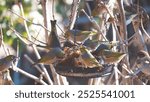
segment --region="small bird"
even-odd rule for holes
[[[140,70],[146,75],[148,75],[146,76],[150,75],[150,57],[148,53],[146,51],[142,50],[137,53],[137,58],[136,63],[138,68],[142,68]]]
[[[88,39],[84,41],[83,45],[91,49],[93,49],[97,48],[97,47],[99,44],[99,40]]]
[[[52,64],[58,60],[63,58],[65,55],[64,51],[60,48],[58,47],[54,48],[49,49],[49,52],[47,53],[39,59],[37,60],[38,61],[31,66],[35,66],[37,64],[42,63],[47,65]]]
[[[48,47],[54,47],[52,48],[57,47],[61,47],[61,42],[60,44],[59,38],[57,33],[56,24],[56,20],[51,20],[51,30],[50,34],[48,38]]]
[[[113,64],[114,63],[118,63],[127,55],[124,53],[111,51],[112,50],[105,50],[107,49],[103,50],[102,51],[100,55],[100,57],[101,55],[105,63]]]
[[[89,38],[89,37],[97,34],[97,32],[95,31],[85,31],[73,29],[74,30],[70,30],[66,31],[65,36],[65,38],[70,39],[74,41],[75,40],[76,41],[80,41],[80,42],[84,41]]]
[[[113,43],[102,43],[104,44],[100,44],[92,53],[92,54],[97,56],[101,56],[102,51],[105,49],[110,50],[117,44]]]
[[[96,67],[102,67],[102,66],[90,52],[90,51],[83,46],[80,48],[81,54],[81,60],[85,66],[87,69],[87,67],[91,68]]]
[[[0,60],[0,72],[7,71],[5,70],[9,69],[10,65],[11,67],[12,62],[16,60],[18,57],[17,57],[13,55],[9,55],[1,59]]]

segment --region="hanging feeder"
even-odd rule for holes
[[[63,76],[70,77],[79,77],[90,78],[103,77],[111,74],[112,70],[112,68],[105,67],[101,68],[102,67],[98,67],[88,68],[90,67],[85,68],[77,59],[79,56],[79,54],[77,53],[73,53],[64,60],[60,62],[55,65],[55,69],[57,73]]]

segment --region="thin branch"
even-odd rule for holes
[[[61,75],[59,75],[59,79],[60,85],[65,85],[64,81],[63,80]]]
[[[67,81],[66,77],[59,75],[60,86],[61,85],[69,85],[68,81]]]
[[[92,86],[93,85],[97,85],[99,80],[99,78],[93,78]]]
[[[34,64],[34,62],[29,56],[25,54],[24,57],[32,64]],[[36,65],[35,67],[42,75],[44,73],[39,66]]]
[[[49,84],[52,84],[52,82],[47,70],[46,69],[42,64],[41,66],[46,76],[47,81],[48,79]],[[31,36],[28,29],[27,24],[27,23],[24,19],[24,23],[25,27],[28,37],[28,38],[31,42]],[[34,46],[36,45],[32,45],[34,51],[38,59],[40,59],[41,58],[39,53],[36,47]],[[23,18],[25,18],[24,13],[24,12],[21,2],[19,5]]]
[[[92,85],[93,81],[93,78],[92,78],[88,80],[88,85]]]
[[[120,23],[120,27],[121,31],[120,29],[120,34],[123,40],[127,40],[127,36],[128,36],[127,32],[126,21],[125,12],[123,2],[123,0],[117,0],[118,5],[119,7],[121,19]],[[127,68],[131,68],[130,67],[129,59],[128,48],[127,46],[123,47],[122,46],[122,50],[126,53],[128,54],[126,57],[125,55],[124,61],[126,62]],[[125,70],[123,70],[123,74],[127,74]],[[123,79],[126,84],[126,82],[128,80]],[[129,84],[130,82],[130,80],[128,79]]]
[[[3,42],[3,33],[1,25],[0,28],[0,48]]]
[[[56,25],[60,30],[63,34],[64,36],[65,33],[57,23],[56,24]]]
[[[31,37],[36,41],[31,41],[26,37],[23,36],[17,31],[11,27],[10,28],[19,39],[26,45],[30,46],[35,45],[39,47],[46,48],[46,46],[39,45],[33,42],[38,41],[40,43],[45,44],[45,45],[47,44],[37,39],[31,35]],[[24,39],[23,40],[23,38],[24,38]]]
[[[113,25],[117,35],[119,40],[119,42],[123,43],[123,41],[118,30],[117,25],[114,21],[113,24]]]
[[[127,40],[127,31],[126,22],[125,11],[123,5],[123,0],[117,0],[119,7],[121,18],[121,24],[120,29],[121,27],[121,31],[120,34],[121,32],[121,37],[125,40]]]
[[[88,2],[89,1],[84,1],[86,2],[86,6],[89,13],[89,15],[91,15],[91,11],[90,6]]]
[[[148,38],[149,39],[150,39],[150,35],[148,34],[144,28],[143,23],[142,17],[141,19],[141,27],[144,33]]]
[[[35,25],[42,27],[44,30],[47,30],[47,32],[52,32],[48,29],[46,29],[48,28],[42,25],[43,24],[38,24],[31,21],[25,18],[24,18],[18,14],[11,10],[7,10],[21,18],[27,22],[32,24]],[[58,24],[56,24],[57,26],[63,34],[65,33],[60,27]]]
[[[79,7],[80,0],[73,0],[72,5],[71,13],[69,23],[70,21],[69,28],[70,30],[73,29],[76,19],[78,11],[78,7]]]
[[[4,51],[7,56],[8,54],[8,53],[6,49],[7,49],[4,43],[3,39],[3,35],[2,26],[0,30],[2,31],[0,31],[1,35],[1,40],[0,38],[1,42],[1,46],[2,46]]]
[[[32,45],[33,43],[25,37],[24,37],[18,32],[14,29],[12,27],[9,27],[14,33],[25,45]],[[24,40],[23,38],[25,38]],[[31,43],[28,42],[31,42]],[[31,44],[32,43],[32,44]]]
[[[17,16],[21,18],[27,22],[32,24],[35,25],[39,26],[48,31],[49,33],[50,31],[50,30],[46,28],[46,27],[41,24],[38,24],[31,21],[23,17],[11,10],[7,10],[9,11]]]
[[[128,39],[127,36],[128,35],[127,32],[126,21],[125,12],[123,4],[123,0],[117,0],[119,7],[121,19],[121,20],[120,24],[121,22],[120,26],[120,30],[121,28],[120,34],[123,40],[127,40]],[[129,58],[128,57],[130,56],[126,56],[125,59],[127,63],[127,67],[129,68],[130,66],[129,62]],[[124,50],[126,54],[128,51],[128,47],[125,47],[125,50],[124,48],[123,46],[123,52]]]
[[[15,66],[13,66],[14,68],[12,69],[16,69],[14,71],[18,72],[26,76],[27,77],[28,77],[34,80],[39,83],[44,84],[42,85],[47,85],[47,83],[46,83],[42,80],[35,76],[31,74],[26,72]]]
[[[57,73],[56,74],[55,69],[53,65],[51,64],[50,63],[50,67],[54,81],[54,85],[58,85],[59,84],[58,80],[59,82],[59,77]]]
[[[99,34],[101,34],[105,41],[108,41],[106,37],[105,37],[100,29],[99,25],[98,24],[94,19],[93,17],[88,16],[88,14],[83,10],[85,9],[80,10],[83,12],[90,21],[91,23],[95,25],[95,29],[97,30]]]
[[[55,13],[54,8],[55,8],[54,5],[54,0],[52,2],[52,14],[53,20],[55,20],[54,11]]]
[[[19,44],[19,40],[17,40],[17,48],[16,53],[17,51],[17,57],[19,57],[19,49],[20,45]]]
[[[41,0],[42,10],[43,15],[44,19],[44,25],[47,29],[47,16],[46,5],[46,1],[48,0]],[[47,43],[48,41],[48,32],[45,28],[45,37]]]
[[[114,66],[115,78],[116,83],[115,81],[116,85],[119,85],[119,78],[117,70],[119,70],[117,68],[117,64],[115,62]]]
[[[110,85],[113,79],[113,77],[115,73],[114,69],[110,76],[106,84],[106,85]]]

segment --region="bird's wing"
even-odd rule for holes
[[[107,58],[115,57],[118,56],[118,57],[124,54],[120,53],[110,51],[104,50],[106,51],[103,51],[102,55],[106,57]]]

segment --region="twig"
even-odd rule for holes
[[[118,30],[117,25],[114,21],[113,24],[115,30],[120,42],[123,43],[123,41]]]
[[[92,78],[88,80],[88,85],[92,85],[93,81],[93,78]]]
[[[138,31],[138,34],[141,39],[141,42],[143,46],[145,51],[148,52],[147,46],[146,46],[144,38],[142,35],[142,33],[140,29],[136,30]]]
[[[93,85],[97,85],[99,80],[99,78],[93,78],[92,86]]]
[[[113,77],[115,73],[114,69],[113,71],[106,84],[106,85],[110,85],[112,80],[113,80]]]
[[[10,28],[15,34],[24,44],[29,46],[34,45],[38,46],[39,47],[46,48],[48,46],[37,45],[39,44],[33,43],[36,41],[31,41],[26,37],[22,36],[21,34],[11,27]],[[37,39],[31,35],[32,38],[40,43],[41,43],[46,45],[47,44]],[[24,39],[23,40],[23,38],[24,38]]]
[[[60,30],[63,34],[63,37],[65,33],[57,23],[56,24],[56,25]]]
[[[128,39],[127,36],[128,35],[127,32],[126,22],[125,11],[123,5],[123,0],[117,0],[119,7],[121,19],[120,24],[121,22],[120,26],[120,30],[121,28],[120,34],[123,40],[127,40]],[[128,69],[130,67],[129,60],[128,56],[125,57],[126,59]],[[125,47],[125,49],[122,50],[125,51],[127,53],[128,51],[128,47]],[[123,48],[124,48],[124,47],[123,47]]]
[[[3,32],[1,27],[0,31],[1,29],[0,34],[1,32],[1,40],[0,38],[1,42],[1,46],[2,46],[4,51],[7,56],[8,54],[8,53],[5,46],[3,39]]]
[[[49,32],[50,32],[50,30],[46,28],[46,27],[41,24],[38,24],[31,21],[23,17],[11,10],[7,10],[21,18],[27,22],[32,23],[30,24],[36,25],[41,27]]]
[[[121,22],[120,27],[121,31],[120,29],[120,34],[123,40],[127,40],[127,32],[126,21],[125,12],[123,4],[123,0],[117,0],[119,7],[121,19],[121,20],[120,24]],[[126,62],[127,68],[130,68],[129,57],[129,53],[126,57],[125,55],[124,61]],[[122,50],[126,53],[128,53],[128,47],[126,46],[121,48],[124,48]],[[126,74],[126,72],[127,71],[123,70],[123,74]],[[126,80],[123,79],[125,83]],[[127,81],[130,82],[130,80]]]
[[[46,76],[47,81],[48,79],[49,84],[52,84],[52,82],[47,70],[46,69],[42,64],[41,66]],[[24,23],[25,27],[29,40],[31,40],[31,36],[28,29],[27,24],[27,23],[24,19]],[[35,45],[32,45],[32,46],[37,57],[39,60],[41,58],[39,53],[38,52],[37,47],[36,49]],[[23,18],[25,18],[24,13],[24,12],[21,2],[19,5]]]
[[[51,64],[50,63],[50,67],[54,81],[54,85],[62,85],[66,84],[64,83],[69,84],[65,82],[66,80],[67,79],[63,77],[62,79],[62,76],[58,75],[55,70],[54,66]]]
[[[78,12],[78,8],[80,1],[81,0],[73,0],[72,5],[71,13],[69,23],[69,28],[70,30],[73,29],[76,19],[77,14]]]
[[[38,24],[31,21],[25,18],[24,18],[18,14],[11,10],[7,10],[21,18],[27,22],[32,24],[35,25],[42,27],[44,30],[47,30],[47,32],[52,32],[50,30],[41,24]],[[56,24],[63,34],[64,33],[66,33],[58,26],[60,25]]]
[[[31,35],[32,38],[36,41],[40,42],[41,44],[48,45],[42,41],[41,41],[37,39]],[[35,43],[35,45],[36,45],[36,44]]]
[[[116,83],[115,81],[116,85],[119,85],[119,79],[117,69],[118,71],[117,67],[117,63],[115,63],[114,66],[115,78]]]
[[[47,16],[46,5],[46,1],[48,0],[41,0],[42,10],[43,15],[44,19],[44,25],[47,29]],[[48,32],[45,28],[45,37],[47,44],[48,42]]]
[[[105,37],[100,29],[99,25],[97,23],[94,19],[93,17],[89,17],[88,14],[83,10],[85,9],[80,10],[83,12],[90,21],[91,23],[95,25],[95,29],[97,30],[99,34],[101,34],[105,41],[108,41],[106,37]]]
[[[20,44],[19,46],[19,40],[17,40],[17,47],[16,54],[17,52],[17,57],[19,57],[19,48]]]
[[[54,7],[55,9],[54,4],[54,0],[52,2],[52,14],[53,20],[55,20],[54,11]]]
[[[125,11],[123,5],[123,0],[117,0],[119,7],[121,18],[121,24],[120,29],[121,27],[121,32],[120,33],[122,38],[125,40],[127,39],[127,29],[126,24]]]
[[[34,42],[33,40],[34,44],[36,40],[37,40],[41,30],[41,28],[35,37]],[[33,37],[32,35],[31,37]]]
[[[29,56],[25,54],[24,57],[32,64],[34,64],[34,62]],[[37,68],[37,69],[42,75],[44,73],[39,66],[36,65],[35,68]]]
[[[150,35],[148,34],[144,28],[143,23],[142,17],[141,19],[141,26],[142,30],[144,33],[148,38],[149,39],[150,39]]]
[[[0,28],[0,48],[3,42],[3,33],[1,25]]]
[[[114,17],[112,13],[112,11],[111,13],[107,6],[103,4],[103,5],[105,8],[110,17],[110,18],[114,19],[112,23],[114,27],[115,30],[120,42],[123,44],[123,41],[119,33],[116,22],[115,21]]]
[[[38,82],[44,85],[47,85],[47,83],[46,83],[42,80],[35,76],[31,74],[26,72],[15,66],[12,66],[15,68],[12,68],[16,70],[15,71],[20,73],[36,81],[37,82]]]
[[[51,71],[54,81],[54,85],[58,85],[59,84],[58,80],[59,82],[59,77],[57,73],[56,74],[55,69],[53,65],[51,63],[50,66]]]
[[[60,86],[61,85],[68,85],[69,84],[66,78],[66,77],[59,75]]]
[[[127,31],[126,22],[125,11],[123,5],[123,0],[117,0],[119,7],[121,19],[120,24],[121,22],[120,26],[120,30],[121,28],[120,34],[123,40],[127,40]],[[128,56],[125,57],[126,59],[128,69],[130,67],[129,60]],[[125,50],[123,46],[123,52],[124,50],[127,54],[128,50],[127,46],[126,48],[125,46]]]
[[[31,38],[28,27],[27,28],[27,23],[24,19],[24,25],[27,33],[28,38],[31,39]],[[21,3],[19,3],[19,8],[20,6],[21,13],[23,17],[24,18],[25,18],[23,7]]]
[[[86,2],[86,6],[89,13],[89,15],[91,15],[91,11],[90,6],[88,2],[89,1],[84,1]]]
[[[14,33],[25,45],[32,45],[31,43],[32,43],[30,40],[27,39],[26,37],[24,37],[27,41],[26,41],[23,38],[23,36],[18,32],[16,30],[11,27],[10,28]],[[29,43],[30,41],[31,43]],[[28,42],[27,42],[28,41]]]
[[[104,79],[100,77],[97,79],[98,81],[97,85],[103,85],[104,83],[102,79]]]
[[[65,85],[65,83],[64,83],[61,75],[59,75],[59,79],[60,85]]]

